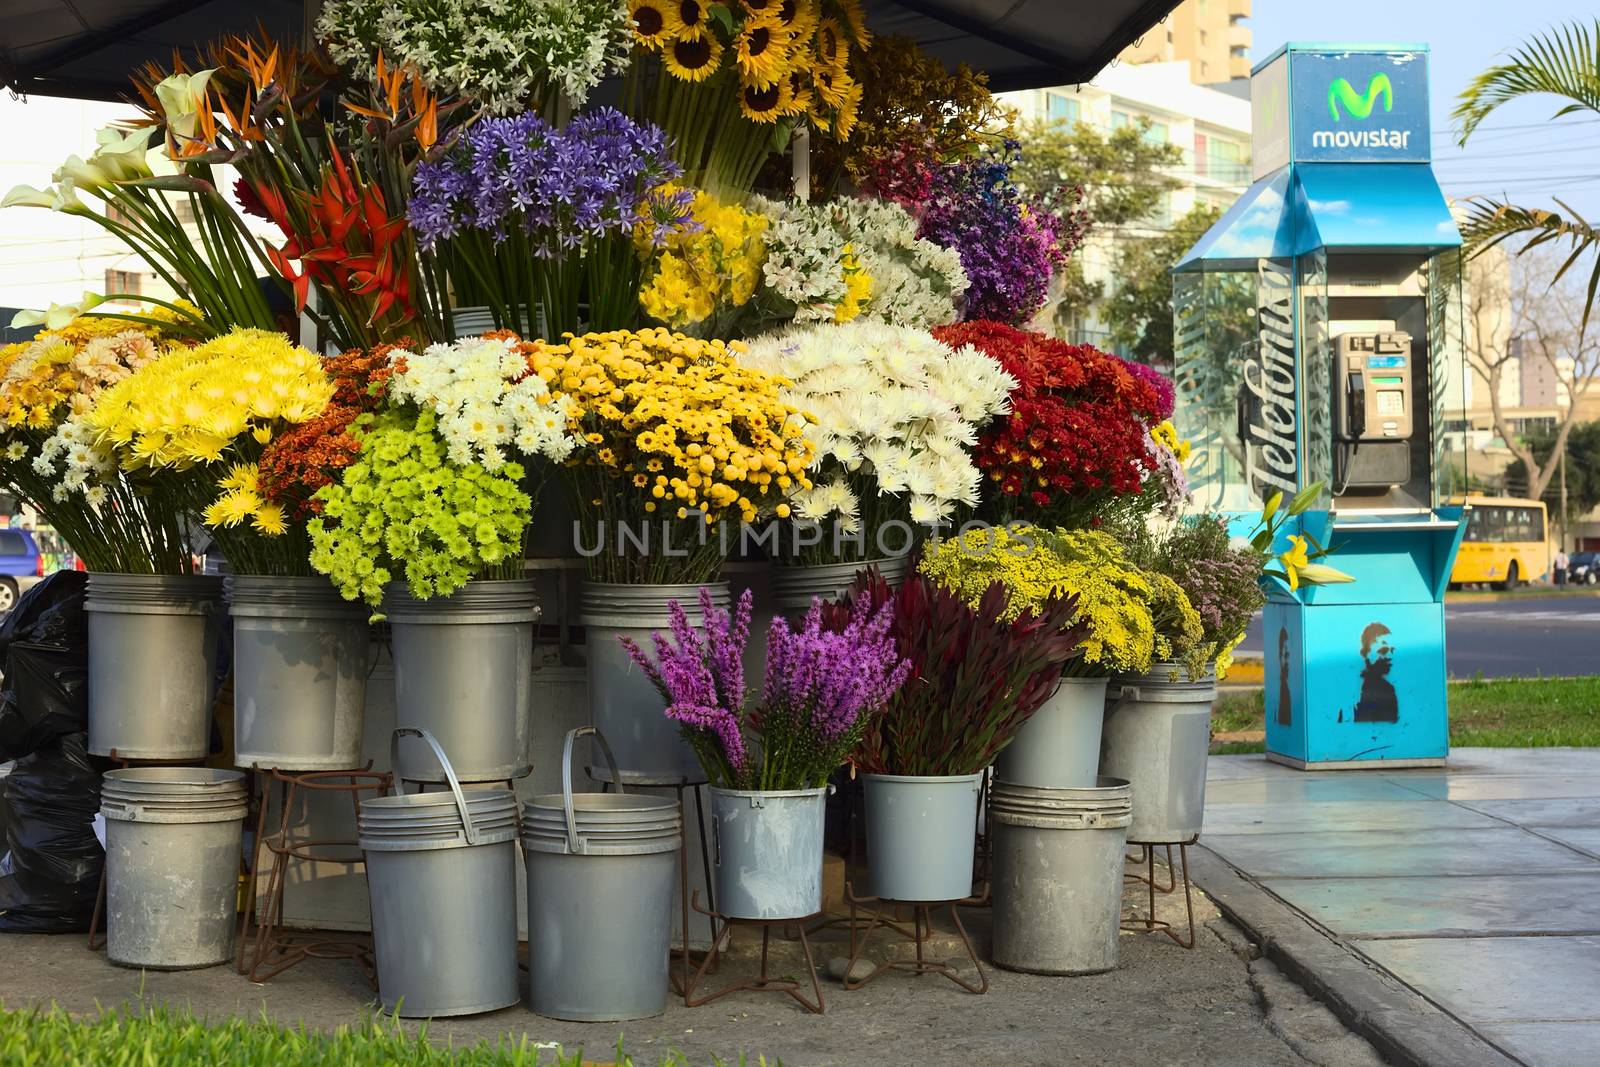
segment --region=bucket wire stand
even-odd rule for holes
[[[701,906],[697,890],[691,902],[694,911],[711,919],[713,929],[712,946],[692,974],[688,973],[686,964],[682,993],[686,1007],[699,1007],[738,992],[770,992],[787,994],[810,1013],[820,1015],[825,1012],[825,1002],[812,951],[806,932],[807,924],[818,918],[822,912],[807,916],[773,919],[749,919],[726,916]],[[712,992],[697,995],[696,990],[707,974],[717,970],[724,944],[731,945],[733,929],[739,926],[760,926],[762,931],[762,943],[758,974],[755,978],[736,981]],[[773,928],[778,926],[781,939],[791,925],[797,930],[814,999],[806,999],[803,981],[771,976],[769,972],[769,952]]]
[[[1191,881],[1188,868],[1187,849],[1199,839],[1197,834],[1182,842],[1127,842],[1141,847],[1142,855],[1125,857],[1135,868],[1134,873],[1124,875],[1125,884],[1141,884],[1147,887],[1148,914],[1126,916],[1121,923],[1122,930],[1140,933],[1161,933],[1185,950],[1192,950],[1196,943],[1196,928]],[[1173,847],[1177,850],[1182,872],[1181,884],[1186,905],[1188,932],[1186,938],[1180,935],[1172,923],[1156,917],[1156,895],[1171,895],[1179,886],[1178,867],[1173,864]],[[1167,886],[1160,886],[1156,878],[1155,847],[1165,847],[1168,872]],[[1139,873],[1137,868],[1141,863],[1146,867],[1145,873]]]
[[[92,914],[86,944],[89,951],[97,952],[106,947],[106,931],[101,928],[106,918],[105,912],[107,903],[107,873],[103,863],[99,881],[96,900]],[[203,766],[209,756],[180,759],[149,759],[120,756],[114,747],[106,757],[100,757],[116,764],[114,770],[127,770],[136,766]]]
[[[621,786],[674,788],[681,821],[688,826],[685,791],[693,792],[703,873],[707,896],[714,910],[715,894],[703,799],[701,788],[707,781],[678,777],[668,778],[618,771]],[[713,920],[712,948],[703,952],[691,948],[689,938],[691,914],[691,891],[689,881],[688,837],[685,832],[680,848],[679,879],[681,942],[671,950],[680,962],[680,968],[668,971],[674,995],[686,996],[691,984],[691,968],[696,966],[694,955],[700,954],[702,963],[716,955],[715,948],[719,936]],[[608,768],[585,767],[586,775],[606,792],[617,783]],[[714,913],[701,911],[697,905],[694,909],[709,917]],[[715,960],[709,966],[715,970]]]
[[[859,898],[854,895],[853,886],[847,883],[845,895],[851,909],[851,951],[843,982],[844,988],[851,991],[862,988],[889,970],[906,971],[917,975],[940,974],[965,991],[978,995],[986,993],[989,987],[988,978],[959,914],[959,906],[975,906],[981,903],[980,897],[972,897],[943,901],[900,902],[878,898]],[[947,962],[928,960],[925,949],[932,932],[932,916],[935,910],[947,908],[958,936],[976,972],[977,983],[968,980]],[[899,934],[915,946],[915,959],[887,959],[863,978],[855,980],[851,977],[865,950],[872,932],[880,926]],[[903,906],[912,907],[912,928],[908,931],[901,921],[897,921],[898,909]],[[857,917],[858,911],[870,907],[871,911],[863,924]],[[885,905],[896,918],[885,916]]]
[[[392,786],[392,774],[372,771],[370,760],[363,768],[295,773],[276,768],[256,768],[262,782],[246,904],[240,919],[235,960],[236,970],[254,982],[265,982],[308,958],[353,960],[376,989],[376,973],[371,935],[352,934],[336,938],[310,932],[294,932],[284,929],[283,912],[288,870],[293,862],[326,862],[365,866],[365,856],[355,839],[292,840],[291,822],[298,791],[348,794],[354,815],[358,813],[362,793],[386,796]],[[275,834],[266,834],[273,787],[280,786],[279,822]],[[272,857],[265,896],[261,897],[261,862],[263,847]],[[257,899],[263,901],[258,918]]]

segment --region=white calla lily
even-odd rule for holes
[[[216,69],[209,69],[190,74],[172,74],[155,87],[155,92],[168,128],[170,141],[175,143],[194,138],[198,124],[197,115],[204,101],[208,83]]]
[[[113,127],[108,127],[96,132],[98,146],[89,161],[117,180],[126,180],[149,177],[152,172],[146,161],[146,154],[149,148],[150,130],[146,128],[123,130]]]
[[[48,330],[59,330],[80,315],[105,301],[104,296],[86,291],[78,303],[66,304],[51,304],[47,310],[21,310],[11,320],[10,327],[15,328],[43,324]]]
[[[53,181],[92,191],[106,187],[114,181],[113,176],[94,162],[85,160],[76,155],[72,155],[53,173]]]
[[[57,202],[54,191],[50,189],[41,190],[25,184],[19,184],[8,191],[0,202],[0,208],[16,206],[51,207]]]

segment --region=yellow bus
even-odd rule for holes
[[[1466,530],[1450,579],[1451,587],[1474,583],[1488,583],[1499,589],[1512,589],[1524,582],[1546,576],[1551,568],[1551,553],[1547,538],[1547,509],[1542,501],[1517,498],[1472,496],[1455,502],[1465,506]]]

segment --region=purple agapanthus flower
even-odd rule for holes
[[[663,192],[661,186],[682,176],[666,134],[652,123],[637,123],[611,107],[577,115],[566,127],[555,129],[534,113],[480,120],[467,130],[444,158],[417,166],[407,216],[425,250],[469,230],[481,231],[501,243],[517,228],[530,238],[536,253],[550,259],[611,233],[631,234],[641,223],[657,243],[689,217],[692,191]]]

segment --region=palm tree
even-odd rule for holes
[[[1461,95],[1453,116],[1461,125],[1459,143],[1464,146],[1478,125],[1501,104],[1527,96],[1554,95],[1569,101],[1555,112],[1552,119],[1583,111],[1600,114],[1600,22],[1592,27],[1574,23],[1534,36],[1509,52],[1507,61],[1481,72]],[[1579,260],[1600,248],[1600,229],[1560,198],[1551,197],[1562,211],[1520,206],[1486,196],[1471,200],[1462,233],[1473,256],[1510,238],[1526,238],[1518,253],[1552,242],[1567,255],[1552,280],[1553,285]],[[1600,258],[1595,256],[1581,326],[1585,332],[1600,282]]]

